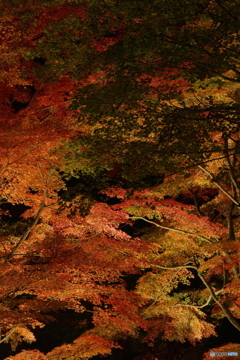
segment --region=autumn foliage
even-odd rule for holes
[[[131,339],[148,349],[141,359],[168,359],[169,344],[162,352],[163,344],[188,342],[193,347],[206,338],[215,336],[219,319],[226,318],[240,332],[239,223],[240,190],[239,185],[239,108],[236,85],[239,81],[236,56],[238,41],[235,21],[240,14],[232,12],[230,3],[204,1],[201,6],[194,2],[189,9],[190,15],[182,19],[187,1],[181,1],[179,19],[166,0],[159,1],[153,6],[140,0],[138,5],[108,1],[1,1],[0,34],[0,212],[1,219],[0,242],[0,347],[9,344],[6,360],[76,360],[108,355],[120,350],[124,341]],[[57,323],[60,312],[82,316],[77,325],[78,333],[70,343],[66,341],[45,351],[41,349],[37,335],[51,324]],[[238,344],[226,344],[212,351],[239,351]],[[22,210],[16,219],[13,208]],[[204,356],[209,359],[209,350]]]

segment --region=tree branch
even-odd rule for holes
[[[198,276],[209,291],[213,299],[217,305],[221,308],[223,312],[231,323],[232,323],[232,325],[240,331],[240,322],[231,312],[228,308],[226,304],[222,303],[218,300],[216,295],[217,295],[211,286],[199,272],[197,268],[197,270]]]
[[[233,15],[233,13],[225,6],[219,1],[221,0],[215,0],[215,1],[219,6],[220,7],[233,19],[236,21],[239,21],[239,19]]]
[[[239,188],[236,177],[234,171],[235,170],[234,168],[236,164],[236,148],[238,144],[236,142],[235,146],[235,150],[233,154],[233,159],[232,163],[230,159],[229,148],[228,139],[225,135],[224,138],[224,153],[226,156],[226,161],[229,171],[230,178],[233,186],[234,187],[233,192],[234,196],[235,197],[239,204],[240,197]]]
[[[203,305],[196,305],[184,304],[178,303],[180,304],[176,304],[173,306],[183,306],[192,307],[200,309],[205,307],[209,305],[212,299],[212,296],[210,295],[207,300]],[[217,295],[222,292],[223,289],[221,289],[217,291],[214,293]]]
[[[222,291],[222,289],[215,292],[211,286],[207,281],[200,273],[197,267],[193,265],[189,265],[167,266],[163,266],[151,263],[149,263],[149,266],[157,268],[164,270],[188,269],[192,269],[196,271],[198,275],[202,282],[208,290],[212,299],[214,300],[217,305],[221,308],[223,312],[231,323],[236,328],[240,331],[240,320],[235,317],[228,308],[226,304],[222,303],[218,300],[217,295],[218,294]],[[116,250],[121,254],[134,257],[134,255],[120,251]],[[105,250],[108,250],[117,251],[114,249],[109,248]]]
[[[194,202],[197,212],[200,217],[203,216],[204,216],[204,215],[201,210],[200,207],[197,197],[195,192],[189,188],[189,192],[193,195]]]
[[[221,308],[223,312],[231,323],[232,323],[232,325],[240,331],[240,320],[235,317],[228,308],[226,304],[222,303],[218,300],[217,295],[218,292],[215,292],[211,286],[199,272],[197,267],[196,266],[186,265],[171,267],[164,267],[157,265],[152,265],[158,268],[165,269],[170,269],[174,270],[180,268],[188,268],[196,270],[199,277],[207,289],[208,289],[211,296],[217,305]]]
[[[17,327],[17,325],[13,327],[8,333],[8,334],[1,339],[0,342],[1,343],[5,342],[14,332]]]
[[[11,259],[22,244],[28,237],[31,231],[37,224],[40,218],[42,212],[46,204],[42,203],[41,204],[34,220],[32,224],[21,237],[19,241],[16,245],[8,255],[5,259],[4,263],[6,263]]]
[[[153,222],[155,221],[148,220],[143,217],[137,216],[131,216],[130,219],[135,220],[140,219],[152,224],[160,228],[167,229],[165,230],[173,231],[179,233],[180,233],[191,236],[196,237],[204,241],[209,243],[210,244],[214,243],[213,242],[207,238],[203,236],[193,233],[183,230],[170,227],[161,225],[157,223]]]
[[[203,167],[203,166],[199,165],[198,166],[202,171],[203,172],[208,175],[221,191],[234,203],[238,206],[240,206],[240,205],[236,199],[234,199],[234,197],[230,194],[215,180],[213,175],[207,170]]]

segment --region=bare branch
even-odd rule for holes
[[[196,308],[200,309],[205,307],[209,305],[212,299],[212,296],[210,295],[207,300],[203,305],[196,305],[188,304],[184,304],[178,303],[180,304],[176,304],[173,306],[184,306]],[[221,289],[217,291],[214,293],[217,295],[222,292],[223,289]]]
[[[191,236],[198,238],[204,241],[210,243],[208,244],[212,244],[212,241],[205,237],[200,235],[183,230],[170,227],[161,225],[155,222],[144,218],[145,217],[135,216],[131,216],[130,219],[135,220],[140,219],[152,224],[156,226],[157,227],[162,228],[167,230],[172,231],[179,233],[180,233]]]
[[[215,292],[211,286],[206,280],[199,272],[198,270],[197,270],[199,278],[200,278],[203,283],[209,291],[213,299],[217,305],[221,308],[223,312],[231,323],[232,323],[232,325],[240,331],[240,320],[235,317],[228,308],[226,304],[222,303],[218,300],[216,292]]]
[[[37,224],[40,218],[42,212],[46,204],[42,203],[41,204],[34,220],[32,224],[21,237],[19,241],[16,245],[8,255],[5,260],[4,263],[6,263],[14,256],[16,252],[24,241],[27,239],[31,231]]]
[[[221,191],[234,203],[238,206],[240,206],[240,205],[236,199],[234,199],[234,197],[230,194],[215,180],[213,175],[207,170],[203,167],[203,166],[199,165],[198,166],[202,171],[203,172],[208,175]],[[225,159],[225,156],[224,157]]]
[[[18,326],[14,326],[7,334],[7,335],[3,337],[0,341],[0,343],[2,343],[6,341],[14,332],[17,327]]]

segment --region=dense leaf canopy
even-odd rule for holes
[[[177,344],[188,342],[193,346],[216,333],[220,320],[225,317],[236,331],[240,331],[239,251],[240,161],[239,147],[240,105],[239,31],[240,13],[239,2],[234,0],[179,0],[140,0],[136,1],[100,0],[0,0],[0,214],[2,227],[0,231],[0,347],[10,344],[1,359],[24,360],[87,359],[120,351],[121,345],[130,340],[140,348],[129,356],[133,359],[169,359],[171,340]],[[40,335],[46,333],[49,325],[58,322],[62,313],[75,315],[70,325],[71,337],[44,347]],[[218,351],[239,351],[239,344],[228,344],[220,347]],[[209,351],[200,349],[194,358],[209,358]],[[214,352],[223,343],[214,342]],[[173,360],[179,355],[171,354]]]

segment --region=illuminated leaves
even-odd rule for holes
[[[172,321],[169,321],[167,325],[163,326],[163,337],[166,339],[176,340],[184,343],[187,339],[194,346],[198,340],[199,341],[206,337],[208,337],[212,335],[216,335],[213,325],[206,322],[204,319],[206,317],[204,313],[197,309],[194,309],[190,307],[176,307],[168,314],[173,317]]]
[[[56,348],[47,354],[46,359],[51,360],[65,359],[66,357],[70,360],[77,360],[78,358],[89,359],[94,356],[99,355],[105,355],[110,354],[113,346],[114,346],[112,342],[105,339],[97,335],[93,334],[86,334],[78,338],[71,344],[66,344]]]
[[[215,3],[201,12],[197,3],[191,1],[187,15],[185,7],[163,0],[148,7],[146,3],[89,1],[85,3],[57,1],[18,2],[19,7],[6,6],[0,21],[1,128],[0,141],[0,201],[27,207],[20,221],[25,227],[17,234],[10,226],[1,232],[0,253],[0,302],[1,306],[0,319],[3,339],[11,342],[13,350],[21,342],[35,341],[32,329],[54,319],[47,314],[60,310],[92,313],[93,330],[83,334],[72,343],[59,346],[45,355],[35,351],[24,351],[11,358],[16,359],[77,359],[110,354],[115,339],[127,336],[137,337],[141,328],[146,334],[145,340],[153,341],[159,335],[165,340],[195,343],[203,338],[214,334],[213,326],[206,321],[200,308],[216,303],[224,314],[229,317],[221,306],[225,303],[231,315],[239,318],[239,246],[237,240],[239,233],[238,216],[239,148],[237,90],[225,85],[222,80],[237,81],[237,45],[231,22],[221,6]],[[75,175],[82,181],[77,194],[69,196],[65,180]],[[82,180],[85,172],[98,183],[95,188]],[[112,200],[107,204],[99,197],[98,190]],[[138,282],[130,285],[133,274]],[[102,189],[108,183],[117,185]],[[230,227],[236,232],[230,237]],[[231,74],[225,68],[232,68]],[[68,199],[64,201],[63,191]]]
[[[7,359],[12,360],[33,360],[31,359],[40,360],[45,360],[47,359],[45,355],[39,351],[37,350],[24,350],[22,351],[16,355],[12,356]]]

